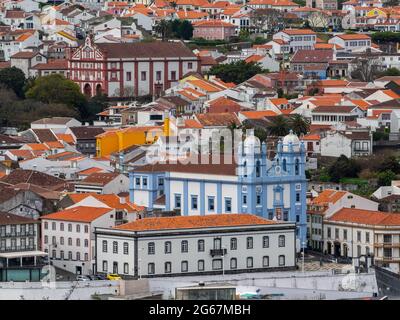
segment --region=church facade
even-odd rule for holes
[[[200,67],[198,57],[181,42],[165,42],[157,41],[153,42],[121,43],[94,43],[92,37],[87,37],[83,45],[68,52],[68,70],[69,78],[78,84],[82,92],[89,97],[102,93],[112,97],[126,97],[152,95],[157,96],[170,87],[172,83],[179,81],[188,72],[196,72]]]
[[[253,214],[274,220],[296,222],[297,228],[296,233],[302,244],[305,245],[306,233],[306,206],[305,145],[295,134],[291,133],[278,142],[275,159],[267,160],[267,152],[265,143],[258,145],[249,137],[239,146],[236,159],[230,164],[225,163],[213,164],[185,164],[155,163],[136,168],[130,172],[130,201],[147,207],[149,211],[157,210],[178,211],[182,215],[206,215],[226,213],[246,213]]]

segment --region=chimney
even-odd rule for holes
[[[125,204],[126,202],[126,198],[122,196],[120,198],[119,196],[120,204]]]

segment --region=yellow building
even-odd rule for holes
[[[380,8],[373,8],[365,14],[367,15],[365,16],[369,17],[373,17],[378,16],[384,17],[386,18],[387,17],[387,13],[383,10]]]
[[[96,137],[96,144],[97,156],[100,157],[107,156],[115,152],[118,152],[131,146],[136,145],[140,145],[151,144],[155,142],[159,136],[164,135],[164,130],[162,126],[143,126],[139,127],[130,127],[122,129],[112,130],[107,131],[97,136]]]

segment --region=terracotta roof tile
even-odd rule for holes
[[[109,208],[101,208],[91,207],[80,206],[76,207],[57,212],[40,217],[46,220],[60,220],[64,221],[83,222],[89,223],[93,221],[107,213],[113,210]]]
[[[208,113],[204,114],[196,114],[196,118],[199,123],[205,127],[222,126],[226,127],[233,123],[239,125],[240,125],[240,121],[234,113]]]
[[[240,113],[244,116],[249,119],[260,119],[265,117],[269,117],[278,116],[276,115],[278,114],[271,110],[266,110],[262,111],[241,111]]]
[[[377,211],[366,210],[350,208],[343,208],[338,211],[329,218],[328,217],[328,221],[353,223],[369,225],[386,226],[400,226],[400,215],[396,214]]]
[[[347,192],[345,191],[339,191],[330,189],[326,189],[320,193],[317,197],[312,200],[312,204],[326,204],[330,203],[334,204],[335,203],[343,197]]]
[[[73,194],[69,194],[68,197],[76,204],[85,199],[89,197],[93,197],[106,205],[111,208],[119,210],[126,210],[129,212],[136,211],[140,211],[144,210],[144,207],[135,204],[129,201],[129,197],[122,197],[126,201],[124,202],[121,201],[121,197],[115,194],[107,194],[85,193],[77,193]]]
[[[277,222],[249,214],[218,214],[220,215],[198,216],[185,216],[173,217],[151,218],[146,218],[138,220],[122,225],[115,227],[115,229],[138,231],[174,230],[175,229],[191,229],[211,227],[229,227],[240,226],[263,225],[267,225],[276,224]]]
[[[92,184],[101,185],[103,186],[107,184],[119,176],[119,173],[93,173],[78,183],[79,184]]]

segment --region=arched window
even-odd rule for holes
[[[256,177],[260,177],[261,169],[260,161],[258,159],[256,162]]]
[[[283,159],[282,166],[283,171],[287,171],[286,159]]]
[[[299,159],[296,159],[295,162],[295,175],[299,175]]]
[[[244,161],[243,166],[243,171],[244,177],[247,177],[247,161]]]
[[[284,235],[280,235],[278,238],[278,246],[281,247],[285,247],[285,237]]]

